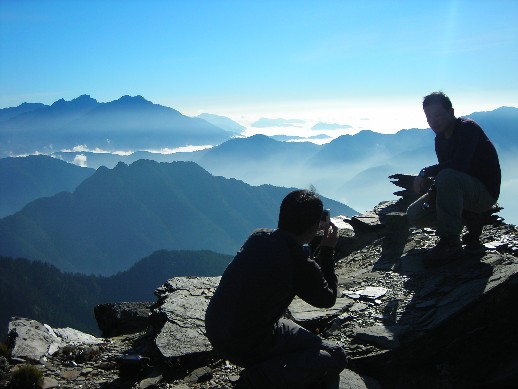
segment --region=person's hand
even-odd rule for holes
[[[419,175],[415,177],[413,185],[414,190],[417,194],[421,194],[425,188],[426,187],[427,179]]]
[[[338,229],[331,221],[326,228],[324,228],[323,232],[323,236],[320,243],[320,246],[324,246],[333,248],[334,249],[338,241]]]

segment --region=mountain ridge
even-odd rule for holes
[[[84,179],[93,174],[95,170],[91,168],[82,168],[78,166],[58,159],[43,155],[35,155],[26,157],[6,158],[0,159],[0,185],[2,188],[0,196],[0,218],[11,214],[22,209],[26,205],[30,202],[38,198],[51,196],[63,191],[73,191]]]
[[[0,255],[42,260],[53,264],[63,270],[107,275],[123,270],[140,258],[158,249],[193,250],[207,249],[225,254],[235,253],[248,235],[255,229],[261,227],[276,228],[278,207],[285,195],[293,189],[268,185],[252,186],[238,180],[214,176],[194,162],[159,163],[151,160],[140,160],[129,165],[120,162],[114,169],[102,167],[86,179],[72,192],[62,192],[50,197],[37,199],[25,206],[22,210],[0,220]],[[322,197],[327,207],[338,213],[351,215],[357,213],[353,209],[336,201]]]
[[[45,105],[18,107],[18,111],[10,109],[0,109],[0,118],[5,116],[6,120],[0,120],[0,156],[34,153],[36,151],[48,153],[56,150],[71,149],[78,145],[89,145],[92,149],[97,148],[114,151],[122,149],[130,149],[137,150],[195,145],[218,144],[231,138],[235,133],[224,130],[200,118],[193,118],[183,115],[175,109],[152,103],[139,95],[134,97],[126,95],[116,100],[105,103],[100,103],[88,95],[82,95],[68,102],[61,98],[49,106]]]

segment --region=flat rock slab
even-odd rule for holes
[[[209,352],[213,349],[205,335],[205,328],[204,324],[205,312],[211,297],[219,283],[221,277],[179,277],[169,280],[154,292],[159,299],[157,306],[153,308],[151,321],[158,327],[156,331],[155,344],[162,355],[166,358],[175,358]]]
[[[366,299],[373,300],[379,299],[387,293],[388,289],[383,287],[368,286],[363,289],[356,291],[355,293],[362,297]]]
[[[314,327],[316,324],[321,323],[330,322],[344,312],[349,307],[354,304],[353,300],[345,297],[337,298],[336,304],[332,308],[324,309],[317,308],[296,297],[290,305],[288,309],[289,315],[293,321],[304,327]]]

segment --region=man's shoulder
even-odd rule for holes
[[[458,126],[465,129],[471,129],[475,128],[481,131],[482,131],[482,129],[480,125],[472,119],[467,117],[461,117],[457,119]]]
[[[457,125],[455,131],[459,135],[463,138],[468,137],[484,138],[486,135],[484,131],[478,123],[473,120],[469,118],[462,117],[457,119]]]
[[[267,228],[260,228],[255,230],[254,230],[248,238],[244,245],[244,248],[252,248],[256,250],[258,246],[262,247],[274,245],[276,240],[276,230]]]
[[[290,255],[296,252],[297,253],[303,249],[293,236],[279,229],[274,229],[263,228],[253,231],[242,249],[248,253],[253,252],[257,254],[263,255],[267,253],[271,256],[292,256]]]

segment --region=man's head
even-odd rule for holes
[[[278,224],[278,228],[298,236],[306,233],[311,229],[315,228],[316,233],[323,209],[323,203],[315,192],[307,190],[296,190],[289,193],[283,200],[280,207]]]
[[[431,129],[437,134],[441,133],[448,137],[453,129],[455,121],[454,109],[450,100],[443,92],[434,92],[424,97],[423,102],[423,109]]]

